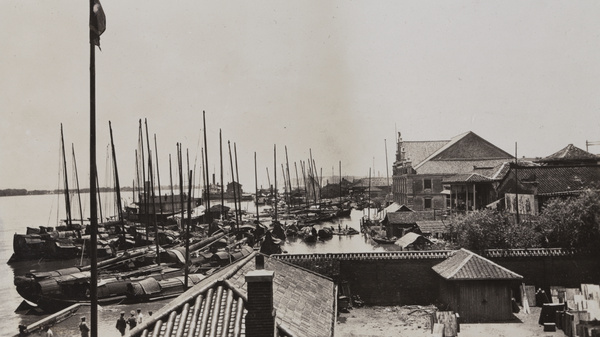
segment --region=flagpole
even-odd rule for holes
[[[98,274],[97,265],[97,220],[96,197],[96,145],[95,120],[95,45],[90,38],[90,197],[91,243],[91,273],[90,290],[91,308],[90,328],[91,336],[98,336],[97,329],[98,324],[97,313],[97,307],[98,303],[97,298],[97,278]],[[94,0],[90,0],[90,16],[94,15],[93,10]]]
[[[98,0],[90,0],[89,5],[89,19],[90,67],[90,221],[90,236],[91,278],[89,288],[91,305],[90,312],[90,335],[94,337],[98,336],[98,301],[97,290],[98,280],[97,257],[97,228],[98,224],[97,211],[97,195],[96,140],[96,128],[95,121],[96,117],[95,100],[95,45],[99,46],[100,35],[105,31],[105,19],[103,10]],[[85,324],[82,321],[81,325]]]

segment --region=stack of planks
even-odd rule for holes
[[[431,319],[432,333],[432,337],[456,337],[460,331],[460,327],[458,321],[458,314],[451,311],[437,311],[432,314]]]
[[[593,284],[581,284],[580,288],[550,287],[551,298],[553,303],[566,303],[566,311],[556,313],[556,326],[563,329],[566,336],[572,337],[576,336],[583,337],[600,336],[600,286]]]

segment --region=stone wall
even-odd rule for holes
[[[386,252],[331,254],[293,254],[273,255],[277,258],[331,278],[337,282],[346,280],[353,295],[359,295],[367,305],[399,305],[416,304],[425,305],[438,302],[440,277],[432,270],[433,266],[441,262],[450,255],[453,251],[403,251],[401,252]],[[492,250],[484,252],[483,256],[504,267],[523,276],[523,283],[548,290],[550,286],[578,287],[583,283],[599,284],[600,280],[600,257],[596,254],[555,249],[528,249],[526,250]],[[515,285],[514,293],[517,297],[518,291]]]

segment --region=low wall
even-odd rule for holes
[[[348,253],[344,254],[292,254],[272,255],[277,258],[329,277],[335,280],[348,282],[352,295],[359,295],[367,305],[400,305],[415,304],[426,305],[438,302],[440,276],[432,270],[433,266],[441,262],[451,255],[453,251],[402,251],[397,252]],[[523,283],[547,290],[551,286],[579,287],[581,283],[600,283],[600,255],[589,252],[580,252],[558,249],[520,249],[518,250],[487,250],[481,255],[524,277]],[[516,286],[513,293],[518,294]]]

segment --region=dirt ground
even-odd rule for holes
[[[430,314],[436,310],[434,306],[407,306],[401,307],[397,306],[389,307],[374,306],[351,309],[349,313],[341,313],[338,317],[337,325],[335,331],[336,336],[372,337],[377,336],[389,336],[412,337],[431,336]],[[482,336],[499,337],[561,337],[565,335],[561,329],[554,332],[544,332],[543,327],[538,324],[541,308],[532,306],[530,314],[519,313],[515,314],[515,321],[503,323],[469,324],[461,324],[458,337],[478,337]]]

